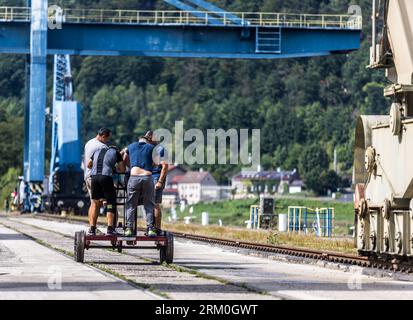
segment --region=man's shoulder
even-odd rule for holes
[[[132,148],[138,145],[138,142],[135,141],[135,142],[130,143],[127,148],[128,149]]]
[[[94,143],[97,139],[95,138],[88,140],[85,145],[85,147],[87,147]]]
[[[138,147],[152,150],[153,149],[156,147],[154,145],[147,142],[137,142]]]
[[[116,148],[110,147],[107,152],[111,154],[112,155],[116,155],[120,154],[120,151]]]
[[[90,139],[86,144],[85,147],[97,146],[102,147],[106,146],[107,145],[95,138],[92,138],[94,139]]]
[[[154,150],[156,146],[152,145],[154,144],[147,143],[147,146],[146,146],[148,149],[149,150],[152,152]]]

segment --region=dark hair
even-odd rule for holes
[[[151,130],[147,132],[144,137],[150,140],[152,139],[153,135],[154,134],[152,130]]]
[[[149,130],[150,131],[147,131],[145,135],[139,137],[138,140],[141,139],[145,139],[149,141],[152,140],[153,135],[153,131]]]
[[[102,128],[98,131],[98,135],[101,136],[110,136],[111,132],[111,130],[107,128]]]

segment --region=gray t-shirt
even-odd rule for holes
[[[91,172],[91,176],[102,175],[111,177],[113,176],[113,172],[117,163],[124,161],[119,151],[113,148],[103,148],[98,150],[92,155],[93,165]]]
[[[96,151],[101,149],[107,147],[107,145],[101,142],[95,137],[87,142],[85,146],[84,153],[84,171],[85,181],[91,175],[91,171],[87,166],[88,162]]]

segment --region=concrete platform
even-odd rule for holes
[[[0,300],[19,299],[31,299],[40,300],[47,299],[58,300],[87,299],[110,300],[114,299],[129,300],[151,300],[160,298],[149,292],[138,289],[123,281],[88,266],[75,263],[73,260],[53,250],[49,249],[25,236],[0,225]]]
[[[266,295],[254,292],[242,286],[236,286],[225,281],[221,281],[192,272],[188,272],[161,265],[157,262],[148,261],[139,255],[135,256],[124,254],[120,254],[116,251],[92,249],[85,252],[85,262],[112,273],[119,275],[137,284],[147,286],[156,293],[160,293],[163,297],[171,299],[188,300],[269,300],[280,299],[274,295]],[[76,231],[87,229],[84,225],[76,223],[68,223],[29,218],[25,216],[4,218],[4,216],[0,216],[0,223],[44,242],[59,250],[73,252],[73,236]],[[155,250],[150,250],[159,261],[159,252]]]
[[[229,249],[180,240],[175,241],[176,251],[174,264],[191,268],[209,276],[227,280],[233,283],[242,284],[251,289],[265,291],[275,298],[298,299],[319,299],[324,300],[337,299],[360,300],[373,299],[396,300],[413,300],[413,282],[381,278],[364,274],[363,269],[356,267],[346,271],[327,269],[314,265],[298,264],[279,261],[236,253]],[[39,227],[60,232],[72,236],[74,231],[84,228],[84,226],[76,224],[25,218],[27,219],[11,219],[15,222],[19,221]],[[140,257],[158,259],[157,254],[151,251],[130,251],[126,253]],[[188,284],[177,287],[172,281],[170,285],[171,290],[188,290]],[[124,273],[128,272],[127,267],[123,267]],[[158,278],[152,281],[157,282]]]

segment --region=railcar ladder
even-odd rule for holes
[[[256,53],[281,53],[281,28],[277,28],[257,27],[256,30]]]

